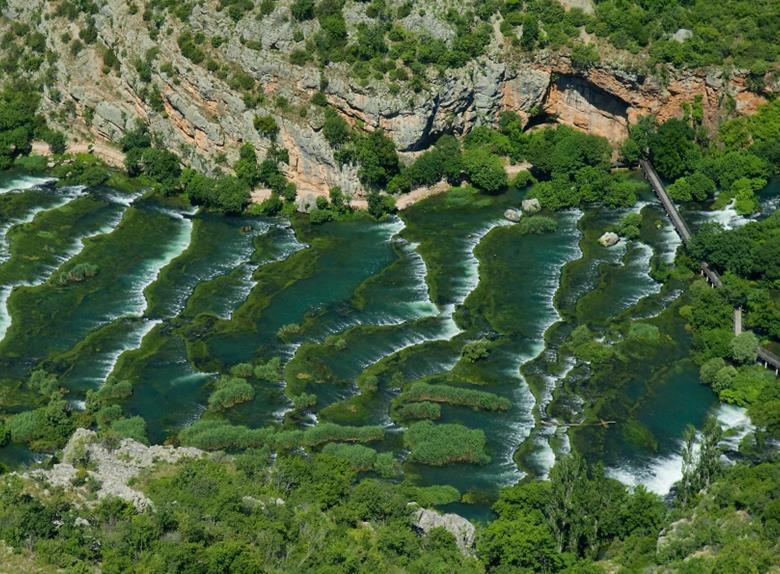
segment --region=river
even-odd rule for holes
[[[556,232],[526,236],[501,216],[507,207],[519,205],[522,192],[479,198],[460,192],[432,197],[379,224],[366,219],[293,228],[287,220],[219,216],[138,195],[127,195],[111,189],[57,188],[51,179],[8,173],[0,177],[0,379],[3,409],[19,409],[14,383],[38,366],[57,374],[75,408],[83,408],[85,393],[111,378],[130,381],[135,391],[123,406],[127,414],[145,417],[150,439],[160,443],[202,415],[212,379],[235,363],[282,357],[287,366],[287,380],[259,385],[254,399],[227,412],[231,422],[257,427],[279,422],[290,408],[283,388],[291,382],[318,396],[316,412],[305,424],[326,420],[346,424],[384,424],[388,435],[380,447],[404,458],[399,429],[387,415],[399,381],[444,382],[492,392],[512,401],[507,412],[484,412],[443,404],[440,422],[455,422],[485,431],[492,462],[481,466],[458,464],[438,468],[405,463],[406,475],[422,484],[451,484],[475,500],[529,473],[544,477],[558,455],[571,447],[562,421],[583,415],[589,405],[576,391],[589,383],[588,374],[559,348],[574,326],[584,324],[601,333],[617,320],[657,318],[674,340],[674,357],[652,354],[607,395],[616,397],[613,427],[584,435],[591,443],[577,446],[622,481],[664,493],[679,475],[680,440],[687,424],[699,425],[711,411],[733,427],[747,424],[742,413],[719,406],[711,392],[698,381],[698,368],[688,359],[690,340],[673,308],[679,294],[651,278],[651,266],[671,263],[679,242],[657,203],[648,193],[634,209],[643,213],[642,237],[609,249],[598,246],[597,237],[628,212],[601,208],[556,212]],[[463,343],[483,337],[494,339],[493,352],[484,360],[468,365],[459,357]],[[735,226],[743,221],[727,209],[717,213],[687,210],[693,225],[713,219]],[[13,445],[0,450],[0,460],[13,465],[35,459],[30,452]],[[376,373],[379,389],[371,398],[362,397],[356,382],[367,373]],[[96,267],[94,276],[76,283],[61,280],[83,263]],[[624,427],[639,428],[652,436],[652,448],[643,448]],[[458,503],[450,507],[474,518],[485,515],[481,507]],[[777,181],[761,196],[765,208],[777,200]],[[295,337],[279,337],[279,330],[290,323],[298,326]]]

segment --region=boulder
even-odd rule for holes
[[[522,215],[522,213],[520,210],[513,208],[508,208],[504,213],[504,218],[509,221],[514,222],[519,222]]]
[[[299,195],[296,199],[296,208],[299,213],[309,213],[316,208],[316,195],[312,193],[307,193]]]
[[[522,209],[524,213],[531,214],[535,214],[541,210],[541,206],[539,200],[536,198],[527,199],[522,201]]]
[[[693,36],[693,31],[689,29],[680,28],[673,34],[671,38],[675,41],[679,43],[683,43],[688,40],[690,40]]]
[[[450,513],[443,515],[433,510],[427,509],[419,509],[416,513],[413,525],[419,530],[426,533],[432,529],[440,527],[445,529],[453,535],[457,545],[463,554],[472,554],[475,540],[475,526],[468,520],[456,514]]]
[[[598,240],[600,244],[606,247],[610,247],[616,245],[620,241],[620,237],[616,233],[612,232],[605,232]]]

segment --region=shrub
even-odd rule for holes
[[[648,341],[657,341],[660,337],[660,331],[658,327],[649,323],[639,322],[635,322],[631,324],[629,331],[628,337],[632,339],[638,339]]]
[[[511,402],[505,398],[492,393],[447,385],[433,384],[422,382],[416,382],[398,397],[397,402],[431,402],[449,404],[468,407],[474,410],[493,411],[507,411],[511,406]]]
[[[486,339],[481,339],[479,340],[470,342],[464,345],[461,355],[468,362],[473,363],[484,359],[488,357],[491,351],[490,342]]]
[[[332,147],[336,148],[348,142],[350,138],[350,128],[346,121],[332,108],[328,108],[325,112],[325,120],[322,129],[323,135]]]
[[[254,376],[258,379],[271,382],[277,382],[281,377],[281,359],[278,357],[274,357],[266,362],[256,364],[254,368]]]
[[[755,361],[757,356],[758,346],[758,339],[754,333],[747,331],[735,336],[731,341],[730,346],[731,356],[736,363],[746,363]]]
[[[205,58],[205,52],[198,46],[204,42],[198,42],[196,38],[189,32],[185,32],[178,36],[178,44],[183,56],[190,60],[193,64],[199,64],[203,62]]]
[[[613,227],[613,231],[622,237],[629,239],[637,239],[640,235],[640,229],[642,222],[642,218],[641,214],[632,212],[626,215],[617,225]]]
[[[435,424],[429,421],[424,421],[411,425],[404,434],[404,446],[411,450],[410,459],[415,462],[437,466],[459,462],[479,464],[486,464],[490,459],[485,450],[485,433],[481,430],[473,430],[458,424]]]
[[[368,213],[378,220],[386,214],[395,213],[395,199],[391,196],[386,194],[382,194],[374,192],[369,195],[368,200]]]
[[[210,396],[208,400],[208,405],[210,409],[217,411],[225,410],[238,404],[252,400],[254,397],[254,389],[246,380],[237,378],[222,378],[217,381],[217,388]]]
[[[123,418],[113,421],[110,428],[112,432],[116,433],[120,437],[133,439],[143,444],[148,444],[148,439],[146,433],[146,422],[142,417],[138,416],[127,418]]]
[[[302,327],[298,324],[293,323],[284,325],[278,329],[277,333],[277,337],[283,340],[283,341],[287,341],[292,338],[298,335],[302,332]]]
[[[427,419],[434,420],[440,418],[441,414],[441,408],[439,404],[431,402],[424,401],[420,402],[414,402],[400,405],[394,412],[396,418],[403,422],[406,421]]]
[[[463,165],[466,176],[473,185],[484,192],[494,194],[499,192],[506,188],[508,184],[506,172],[500,158],[492,154],[482,147],[466,150],[463,155]]]
[[[254,370],[253,366],[249,363],[240,363],[231,367],[230,372],[231,376],[245,379],[254,376]]]
[[[262,135],[271,139],[275,139],[279,131],[279,128],[276,121],[273,116],[267,114],[265,115],[256,115],[253,121],[254,128]]]
[[[512,180],[511,185],[514,189],[522,189],[534,184],[536,181],[532,174],[528,170],[524,170],[517,173]]]
[[[327,455],[347,461],[352,469],[356,471],[368,471],[372,469],[375,463],[377,456],[377,452],[372,448],[357,444],[329,443],[323,447],[322,452]]]
[[[715,357],[706,361],[700,368],[700,377],[703,383],[710,385],[714,385],[716,374],[726,366],[724,359],[719,357]]]
[[[294,0],[290,8],[292,17],[299,21],[311,20],[314,16],[314,9],[315,5],[314,0]]]
[[[525,234],[538,234],[554,232],[557,228],[557,221],[550,217],[535,215],[534,216],[522,217],[516,226],[520,233]]]
[[[326,442],[353,442],[360,443],[377,441],[384,439],[384,429],[380,426],[344,426],[331,423],[321,423],[316,426],[306,429],[303,433],[301,445],[310,447],[317,446]]]
[[[99,269],[96,265],[88,263],[81,263],[76,265],[68,271],[63,272],[58,275],[56,281],[57,285],[64,286],[74,283],[79,283],[84,281],[97,275]]]

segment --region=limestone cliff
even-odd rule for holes
[[[654,114],[663,119],[680,114],[683,104],[701,96],[706,122],[714,125],[722,115],[727,99],[738,112],[751,112],[763,99],[749,92],[739,73],[728,77],[717,71],[674,73],[664,80],[626,71],[627,66],[605,64],[583,70],[573,68],[566,55],[540,52],[529,58],[504,43],[498,25],[485,56],[441,75],[431,70],[425,88],[416,93],[408,88],[395,89],[381,81],[354,81],[346,64],[331,64],[322,69],[312,65],[295,66],[288,62],[298,34],[318,25],[315,20],[293,24],[289,17],[289,2],[277,1],[273,12],[262,18],[248,17],[235,22],[212,1],[196,2],[186,26],[206,38],[221,38],[204,46],[211,59],[197,66],[184,56],[177,41],[182,24],[170,15],[155,27],[145,20],[145,12],[127,0],[104,0],[93,21],[98,40],[74,54],[68,47],[69,38],[77,38],[84,22],[70,21],[55,14],[55,3],[44,0],[8,0],[4,17],[34,24],[45,36],[48,48],[60,56],[54,67],[53,83],[44,93],[44,107],[73,137],[101,142],[115,141],[140,118],[163,145],[179,153],[186,163],[208,172],[222,162],[236,159],[239,145],[250,141],[262,156],[271,143],[254,129],[253,118],[258,114],[272,114],[280,127],[279,142],[289,150],[288,176],[302,192],[324,193],[335,184],[357,197],[363,193],[354,167],[339,165],[322,133],[323,108],[309,104],[312,96],[321,89],[330,104],[351,122],[359,122],[369,129],[383,128],[407,156],[425,149],[442,133],[462,133],[478,123],[493,122],[501,111],[513,110],[526,120],[543,112],[552,119],[620,142],[627,134],[627,126],[642,114]],[[425,27],[432,35],[445,38],[453,31],[428,11],[411,13],[399,22],[409,29]],[[238,69],[264,97],[249,103],[232,80]],[[365,18],[365,3],[347,3],[345,18],[351,24]],[[119,64],[112,70],[105,65],[105,50],[115,54]],[[139,64],[149,60],[150,78],[143,79]],[[159,94],[157,105],[150,103],[149,89]]]

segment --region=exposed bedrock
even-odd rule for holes
[[[615,144],[626,138],[628,125],[644,114],[656,114],[661,120],[680,114],[683,104],[701,95],[706,123],[715,124],[721,116],[725,96],[732,99],[738,112],[751,112],[764,100],[746,90],[742,76],[725,77],[718,71],[673,73],[662,83],[657,77],[646,77],[604,64],[587,70],[574,70],[566,57],[540,53],[533,61],[509,55],[496,40],[486,56],[442,75],[430,70],[427,87],[418,94],[406,89],[392,94],[387,83],[370,81],[365,87],[349,76],[346,64],[330,64],[323,72],[312,66],[293,66],[288,62],[294,33],[282,1],[274,13],[262,19],[246,18],[237,23],[208,4],[197,4],[188,22],[192,30],[226,38],[223,44],[212,50],[212,56],[229,68],[243,71],[257,81],[267,97],[260,105],[248,107],[240,91],[202,65],[194,65],[182,55],[177,42],[180,23],[170,18],[171,33],[160,33],[154,41],[140,11],[131,15],[126,0],[106,0],[95,19],[99,42],[114,51],[120,62],[119,71],[104,71],[103,60],[95,47],[87,47],[74,56],[62,41],[64,26],[76,38],[80,27],[61,18],[44,17],[37,26],[45,35],[49,48],[60,56],[53,85],[44,94],[44,108],[54,113],[66,106],[75,111],[75,117],[60,120],[67,133],[83,139],[115,141],[139,119],[147,123],[162,145],[178,152],[187,164],[206,171],[214,170],[220,157],[235,161],[240,145],[250,141],[262,156],[271,143],[255,131],[252,120],[256,114],[273,114],[279,126],[279,142],[289,150],[288,176],[303,193],[323,193],[336,184],[355,196],[363,193],[354,168],[338,166],[331,148],[321,133],[322,109],[308,104],[312,95],[322,88],[329,103],[350,122],[386,131],[407,158],[427,148],[443,133],[461,134],[478,124],[494,122],[501,111],[513,110],[526,120],[542,111],[561,123],[604,136]],[[5,15],[33,22],[35,11],[52,12],[45,0],[9,0]],[[157,49],[149,83],[141,80],[136,64],[153,48]],[[154,110],[143,93],[151,87],[159,91],[163,103]],[[445,25],[433,31],[442,38],[451,32]],[[257,39],[251,49],[241,39]],[[290,105],[283,111],[278,104],[281,98]],[[303,27],[317,26],[315,21],[298,24]],[[408,26],[422,25],[410,19]]]

